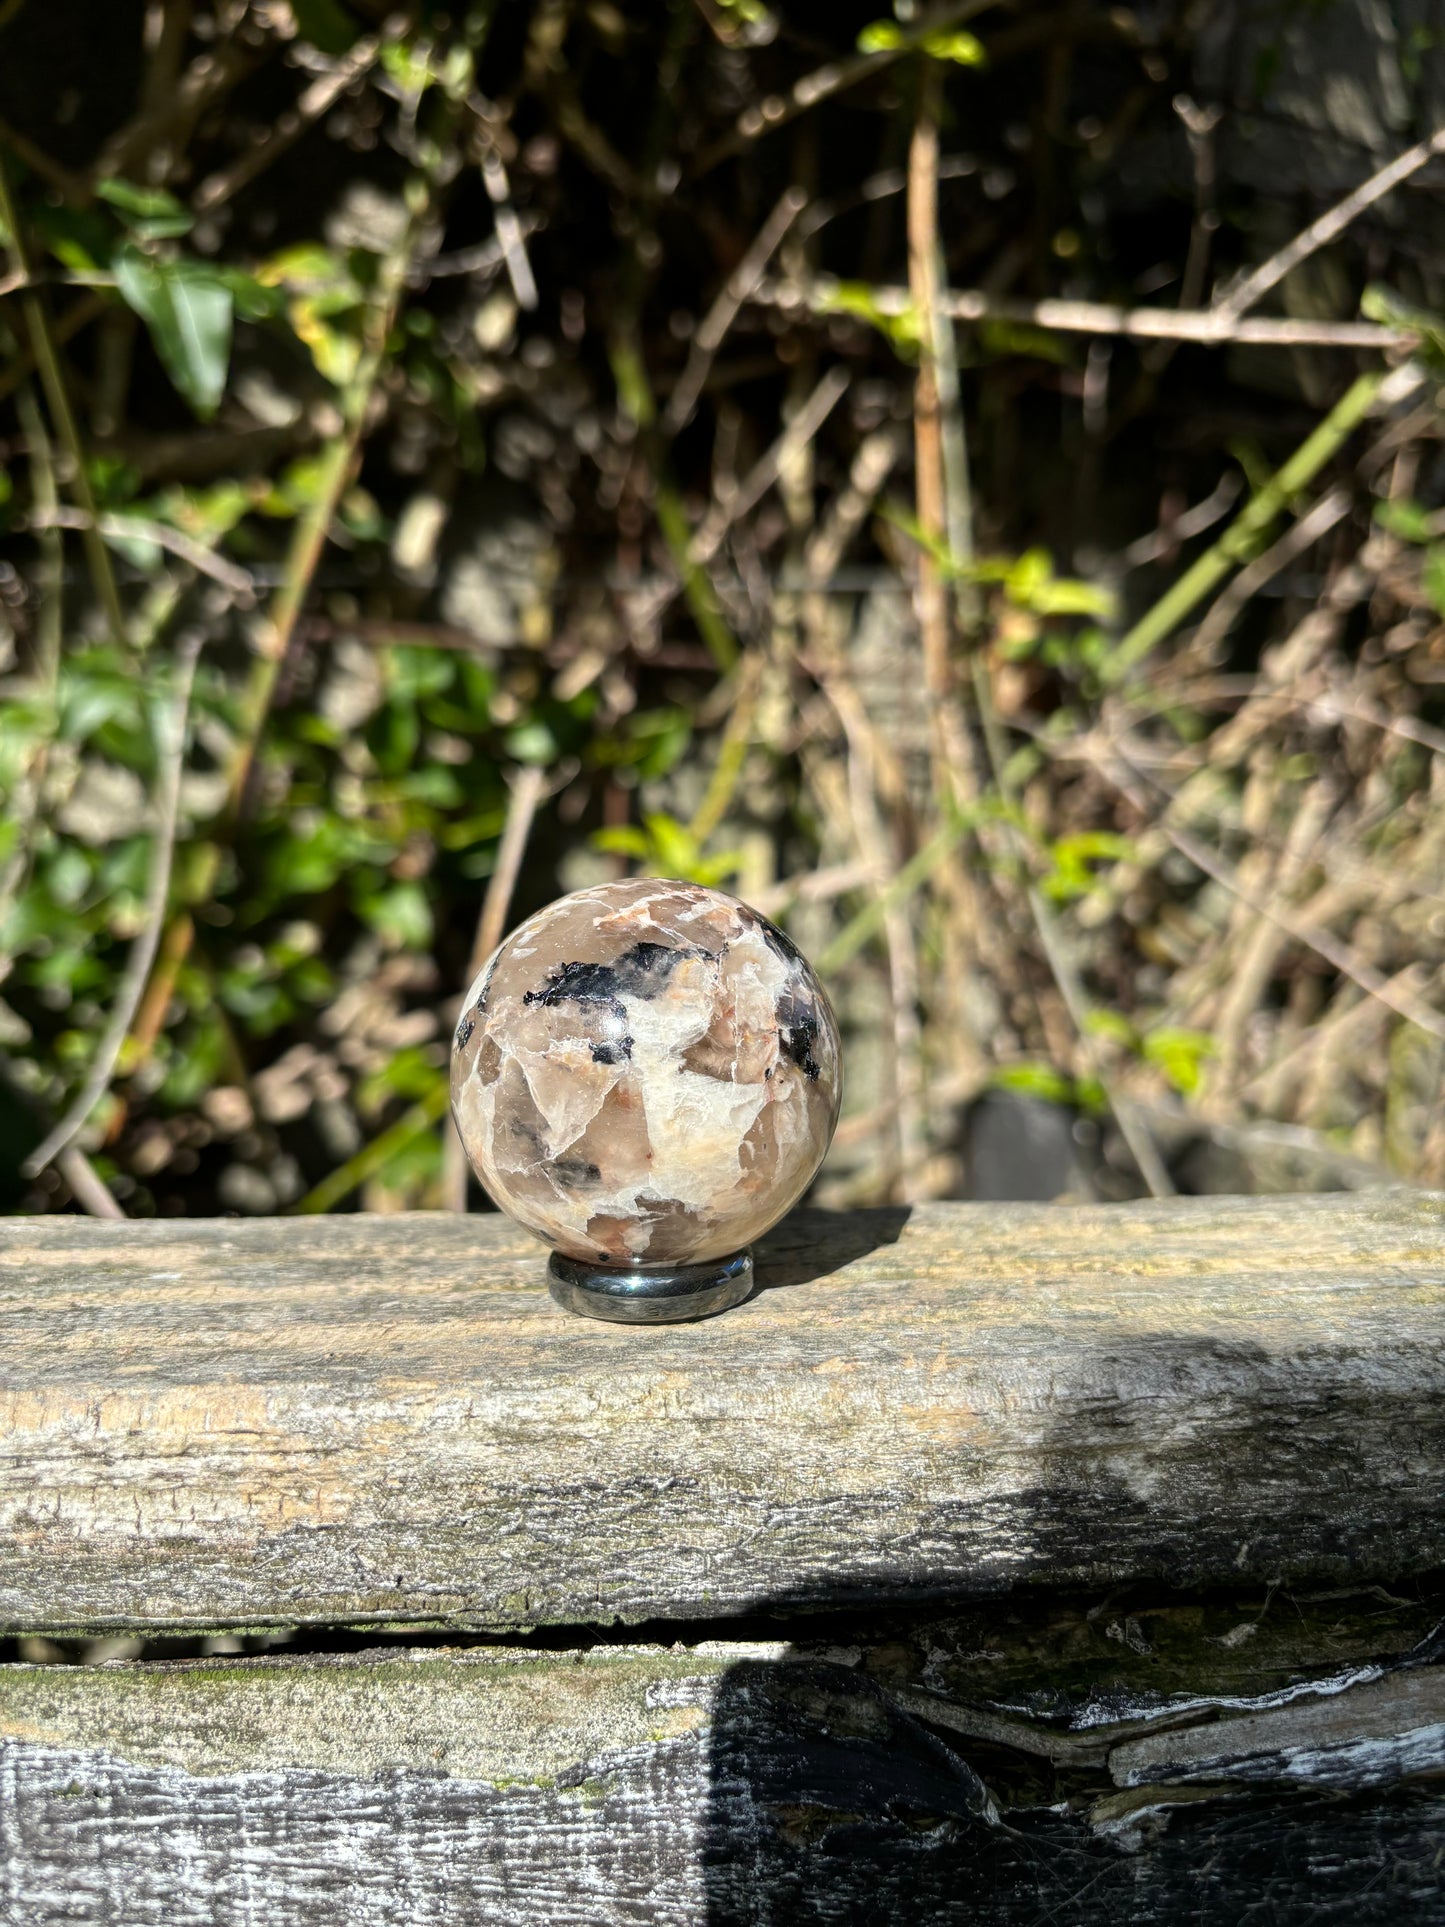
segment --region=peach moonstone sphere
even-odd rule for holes
[[[499,1207],[568,1258],[611,1266],[659,1267],[695,1264],[735,1253],[774,1224],[806,1191],[831,1141],[841,1097],[841,1054],[835,1019],[821,986],[797,948],[767,920],[731,896],[683,882],[643,879],[598,885],[563,897],[524,922],[494,953],[468,994],[454,1042],[451,1089],[458,1134],[482,1183]]]

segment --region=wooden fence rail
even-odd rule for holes
[[[1349,1197],[1197,1200],[1111,1208],[937,1206],[790,1221],[762,1251],[757,1297],[698,1327],[616,1328],[566,1317],[544,1295],[539,1250],[497,1218],[419,1217],[112,1225],[63,1219],[0,1224],[0,1630],[0,1921],[280,1927],[380,1923],[775,1923],[875,1921],[1445,1920],[1445,1199],[1403,1191]],[[102,1635],[148,1642],[123,1663],[64,1665]]]

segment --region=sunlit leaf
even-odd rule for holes
[[[1155,1065],[1176,1091],[1185,1096],[1192,1096],[1201,1084],[1203,1060],[1218,1054],[1214,1038],[1209,1033],[1174,1027],[1160,1026],[1142,1039],[1141,1052],[1146,1061]]]

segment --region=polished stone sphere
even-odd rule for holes
[[[468,994],[456,1032],[451,1085],[456,1126],[474,1170],[497,1205],[567,1258],[609,1266],[691,1266],[738,1251],[773,1225],[806,1191],[830,1143],[841,1099],[841,1054],[834,1014],[811,968],[789,939],[764,918],[729,895],[683,882],[639,878],[596,886],[559,899],[523,923],[486,963]]]

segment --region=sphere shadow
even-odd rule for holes
[[[912,1212],[908,1206],[890,1206],[844,1213],[805,1208],[792,1211],[754,1246],[756,1294],[814,1281],[899,1240]]]

